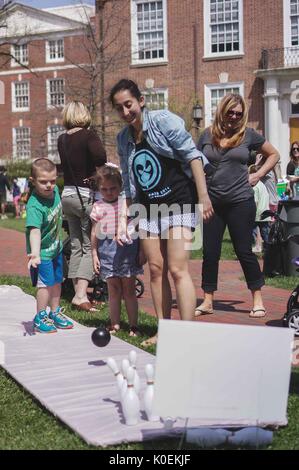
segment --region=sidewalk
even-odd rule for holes
[[[205,315],[197,318],[197,321],[203,321],[236,324],[282,326],[281,320],[285,312],[287,300],[290,294],[287,290],[268,287],[263,287],[263,296],[268,315],[261,319],[252,319],[248,317],[251,306],[251,297],[244,280],[240,280],[243,276],[240,266],[238,261],[223,261],[220,263],[219,278],[219,289],[216,294],[215,311],[215,315]],[[0,275],[13,275],[28,276],[27,259],[25,251],[25,237],[24,233],[1,228],[0,231]],[[150,315],[155,315],[150,292],[149,277],[148,269],[146,266],[143,278],[145,285],[145,291],[143,295],[139,300],[139,308]],[[196,289],[199,304],[202,298],[201,281],[201,261],[193,259],[190,263],[190,270]],[[174,303],[172,311],[172,318],[179,319],[178,311]]]

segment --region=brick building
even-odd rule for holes
[[[109,89],[119,78],[126,77],[136,80],[146,96],[148,106],[156,108],[165,106],[183,116],[188,128],[199,123],[201,127],[209,125],[219,99],[228,91],[240,92],[250,105],[249,124],[264,134],[280,151],[283,174],[288,161],[290,140],[299,139],[299,106],[296,102],[299,79],[299,0],[163,0],[96,0],[96,14],[94,23],[97,33],[99,47],[96,55],[98,82],[96,92],[98,100],[98,122],[105,133],[107,149],[112,159],[115,154],[115,118],[107,101]],[[65,101],[72,96],[79,97],[83,87],[89,88],[90,83],[74,63],[87,63],[89,56],[82,44],[86,41],[86,15],[76,16],[77,7],[69,7],[41,10],[15,5],[10,14],[15,25],[20,23],[20,15],[25,16],[31,26],[40,25],[35,34],[18,28],[13,37],[18,37],[16,52],[22,60],[26,57],[26,41],[28,45],[30,70],[10,63],[0,67],[0,79],[5,83],[5,104],[1,106],[0,123],[0,159],[5,155],[19,156],[17,135],[21,140],[30,135],[31,156],[42,147],[51,157],[54,144],[54,126],[60,126],[60,112],[63,80]],[[193,108],[198,102],[202,106],[203,120],[192,121]],[[26,105],[26,91],[30,86],[29,112],[21,108]],[[54,57],[49,64],[47,56],[50,46]],[[59,57],[61,40],[64,48],[64,58]],[[93,16],[92,7],[88,6],[87,16]],[[55,106],[49,104],[52,98]],[[193,131],[195,135],[197,130],[195,125]]]
[[[109,57],[122,48],[123,53],[116,66],[104,76],[107,86],[124,76],[137,80],[146,95],[151,106],[165,106],[182,114],[188,125],[192,115],[192,109],[198,100],[203,107],[203,119],[200,126],[209,126],[216,106],[224,93],[231,90],[239,92],[245,97],[250,107],[249,124],[264,134],[280,150],[282,169],[284,174],[289,157],[290,140],[299,139],[299,105],[291,101],[291,96],[295,97],[295,91],[299,84],[299,43],[299,0],[135,0],[98,0],[97,5],[97,15],[103,15],[104,23],[110,20],[111,34],[115,34],[115,40],[104,50]],[[121,31],[116,35],[118,22],[122,24]]]
[[[1,17],[0,40],[0,77],[2,94],[0,120],[0,159],[5,160],[11,158],[35,158],[42,155],[46,155],[55,160],[57,156],[57,137],[63,129],[61,125],[61,110],[67,99],[73,96],[78,96],[82,93],[84,74],[76,65],[88,63],[87,51],[88,45],[87,27],[90,18],[94,17],[94,7],[90,5],[82,6],[68,6],[60,8],[50,8],[42,10],[19,4],[12,4]]]

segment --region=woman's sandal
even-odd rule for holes
[[[144,340],[141,344],[142,347],[149,347],[157,344],[158,340],[158,336],[156,335],[152,337],[147,339],[148,340]]]
[[[139,328],[136,326],[131,326],[129,332],[129,336],[132,337],[137,337],[141,336],[141,334]]]
[[[213,309],[204,309],[203,307],[199,306],[195,309],[195,311],[194,316],[196,317],[198,316],[212,314],[214,313]]]
[[[108,332],[109,330],[110,334],[114,334],[119,332],[120,330],[120,325],[116,324],[114,325],[110,325],[108,328]]]
[[[252,309],[249,315],[249,317],[254,318],[262,318],[266,316],[266,310],[263,308],[258,308],[256,309]]]
[[[87,312],[91,312],[91,313],[99,311],[89,302],[84,302],[80,304],[76,304],[72,303],[72,308],[83,311]]]

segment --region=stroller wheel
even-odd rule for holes
[[[142,296],[144,292],[144,284],[142,280],[136,277],[135,285],[136,297],[138,298]]]
[[[299,336],[299,310],[294,310],[288,314],[285,320],[285,326],[289,327],[289,328],[293,329],[296,336]]]
[[[287,312],[292,312],[290,311],[295,310],[299,309],[299,285],[298,285],[291,294],[288,300],[287,307]]]

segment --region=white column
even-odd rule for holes
[[[265,77],[264,101],[265,105],[265,135],[266,139],[280,151],[280,130],[281,119],[279,107],[279,82],[278,78],[272,77]]]

